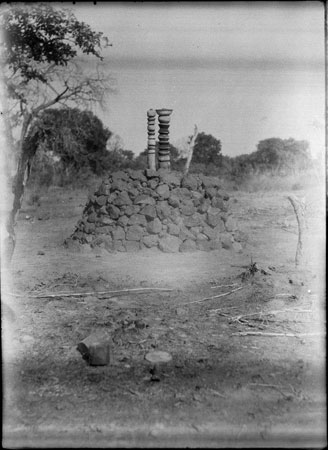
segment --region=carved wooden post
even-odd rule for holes
[[[159,169],[163,168],[166,169],[170,169],[170,158],[169,135],[169,130],[170,116],[173,110],[169,109],[162,108],[157,110],[156,111],[158,115],[159,127],[159,150],[158,155]]]
[[[148,168],[152,170],[156,170],[155,143],[156,145],[155,138],[155,122],[156,112],[152,109],[151,109],[147,111],[148,127],[147,125],[148,139],[148,147],[147,145],[148,153]]]

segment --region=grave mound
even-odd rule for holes
[[[233,249],[239,253],[242,249],[240,243],[234,241],[234,236],[237,231],[236,221],[229,212],[229,196],[221,189],[219,178],[192,174],[184,176],[181,172],[170,172],[162,169],[155,171],[149,169],[143,170],[128,170],[115,172],[102,181],[99,187],[89,198],[75,230],[66,243],[88,244],[92,247],[101,247],[110,252],[134,252],[146,248],[156,248],[163,252],[190,252],[199,250],[208,251],[222,248]]]

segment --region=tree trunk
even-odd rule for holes
[[[194,148],[196,139],[198,134],[198,130],[197,125],[195,125],[194,130],[194,134],[192,135],[188,144],[188,154],[184,170],[184,174],[187,175],[189,171],[190,164],[192,159],[193,153]]]
[[[12,188],[14,196],[12,209],[7,217],[6,228],[7,235],[4,239],[4,249],[3,260],[6,265],[10,263],[15,249],[16,241],[15,228],[17,216],[21,208],[25,187],[28,177],[27,168],[28,170],[28,164],[35,154],[37,148],[36,143],[36,135],[26,138],[26,137],[32,118],[31,114],[25,117],[22,129],[19,150],[19,156],[17,172],[14,178],[13,186]]]
[[[289,195],[288,198],[292,205],[297,219],[298,225],[298,240],[296,253],[295,260],[295,265],[298,266],[303,262],[303,238],[305,227],[305,219],[304,215],[305,211],[305,204],[299,199],[293,195]]]

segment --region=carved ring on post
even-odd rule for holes
[[[155,128],[156,130],[155,124],[156,112],[152,109],[151,109],[147,111],[147,119],[148,123],[147,127],[148,137],[147,153],[148,159],[148,168],[151,170],[156,170],[156,164],[155,149],[156,145],[155,138]]]
[[[170,157],[169,136],[169,132],[170,116],[173,110],[171,109],[161,108],[163,109],[157,109],[156,111],[158,115],[159,127],[159,149],[158,156],[159,168],[170,169]]]

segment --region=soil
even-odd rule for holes
[[[130,253],[109,254],[103,249],[76,251],[65,249],[63,242],[72,232],[86,202],[87,192],[52,188],[41,198],[38,206],[25,201],[17,225],[17,244],[11,267],[4,268],[2,275],[2,298],[11,309],[3,305],[3,355],[4,369],[3,446],[7,448],[35,447],[262,447],[283,446],[322,447],[326,445],[325,330],[325,210],[323,189],[313,188],[307,192],[231,193],[230,207],[238,221],[243,252],[239,253],[223,249],[210,252],[167,254],[152,250]],[[104,330],[111,335],[110,364],[106,366],[89,366],[76,349],[78,343],[92,333]],[[287,197],[291,193],[307,199],[305,244],[302,266],[294,267],[298,235],[296,218]],[[155,349],[169,352],[173,359],[159,367],[158,381],[151,381],[151,364],[145,360],[145,353]]]

